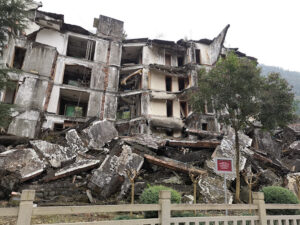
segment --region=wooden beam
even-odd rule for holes
[[[190,141],[186,141],[168,140],[167,143],[168,146],[179,147],[183,147],[198,148],[202,148],[215,149],[221,142],[217,140],[208,140]]]
[[[173,170],[186,173],[189,174],[189,173],[200,174],[200,175],[208,173],[204,170],[198,169],[191,166],[185,163],[180,162],[169,158],[164,157],[160,157],[156,156],[156,157],[146,154],[144,154],[144,158],[148,160],[147,161],[153,164],[163,167]]]

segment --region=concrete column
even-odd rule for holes
[[[31,220],[33,207],[33,203],[35,196],[35,190],[23,190],[22,192],[20,205],[19,208],[17,223],[17,225],[29,225],[31,224]]]
[[[160,224],[163,225],[168,225],[170,224],[171,212],[171,192],[166,190],[161,190],[159,194],[159,203],[161,206],[161,211],[159,212]]]
[[[254,192],[252,193],[253,199],[253,204],[256,204],[258,207],[258,212],[260,225],[267,225],[266,210],[264,198],[264,193],[262,192]]]

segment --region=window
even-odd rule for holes
[[[208,124],[206,123],[202,123],[202,130],[208,130]]]
[[[196,54],[196,62],[197,64],[201,64],[200,55],[200,49],[197,49],[195,50]]]
[[[167,117],[173,117],[173,101],[171,100],[167,100]]]
[[[184,89],[185,89],[185,82],[184,78],[178,78],[178,82],[179,90],[180,91]]]
[[[59,113],[59,115],[63,115],[69,117],[85,117],[87,113],[88,104],[89,98],[89,93],[80,91],[77,91],[65,89],[61,89],[60,92]]]
[[[166,87],[166,91],[172,91],[172,77],[167,76],[165,77]]]
[[[15,47],[15,50],[13,64],[13,68],[20,69],[22,68],[25,57],[26,51],[26,49],[18,47]]]
[[[72,36],[69,36],[67,50],[67,56],[69,56],[77,58],[81,58],[89,60],[94,60],[95,46],[95,41],[90,40]]]
[[[66,65],[65,67],[63,83],[66,84],[79,87],[88,87],[90,86],[91,74],[91,69],[83,66],[75,65]]]
[[[185,65],[184,64],[184,58],[180,56],[180,57],[177,58],[178,67],[181,66]]]
[[[180,104],[180,108],[181,116],[182,118],[187,117],[188,113],[188,107],[186,102],[185,101],[181,101]]]
[[[165,65],[170,66],[171,66],[171,55],[167,54],[165,54]]]
[[[4,98],[3,102],[7,104],[14,104],[16,94],[17,90],[17,82],[13,81],[9,81],[11,82],[11,85],[10,86],[6,88],[4,96]]]

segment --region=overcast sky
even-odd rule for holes
[[[162,39],[176,41],[185,37],[195,40],[206,38],[213,39],[227,24],[231,24],[225,42],[225,47],[238,47],[243,52],[250,56],[258,58],[259,63],[280,67],[291,70],[300,71],[300,0],[288,0],[284,1],[274,0],[178,0],[152,0],[148,1],[136,0],[41,0],[43,4],[42,10],[57,13],[64,14],[66,23],[79,25],[89,30],[93,30],[93,18],[97,17],[101,14],[124,21],[124,27],[129,38],[140,38],[145,37]]]

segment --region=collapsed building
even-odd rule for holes
[[[0,136],[0,199],[5,198],[13,191],[20,191],[24,189],[35,189],[41,202],[55,201],[54,196],[63,195],[80,202],[82,197],[91,196],[90,189],[100,198],[107,198],[119,192],[123,198],[130,187],[128,168],[137,171],[146,170],[141,175],[142,179],[137,182],[135,190],[139,192],[146,187],[146,183],[168,185],[186,194],[190,194],[190,173],[199,175],[210,174],[198,183],[203,202],[224,202],[222,177],[214,172],[214,157],[234,157],[234,135],[232,130],[220,127],[211,105],[204,105],[204,113],[200,115],[194,113],[188,101],[189,90],[197,86],[199,70],[203,68],[207,70],[214,66],[220,57],[224,57],[230,51],[235,51],[239,57],[248,57],[237,49],[225,48],[224,43],[229,24],[212,40],[207,39],[170,41],[144,38],[124,40],[123,22],[103,15],[94,20],[95,34],[78,26],[65,23],[64,16],[39,10],[40,5],[34,3],[30,9],[31,15],[28,27],[23,34],[8,41],[6,46],[0,50],[1,63],[13,69],[9,74],[10,80],[16,85],[0,92],[0,102],[14,104],[13,119],[8,128],[7,135]],[[241,171],[250,166],[255,173],[261,174],[259,185],[280,185],[287,180],[283,177],[290,172],[300,172],[298,156],[300,135],[298,127],[281,131],[275,138],[258,130],[249,132],[249,136],[241,134]],[[232,199],[234,176],[229,176],[228,199]],[[51,130],[56,135],[43,137],[39,134]],[[242,191],[248,200],[247,188],[242,181]],[[285,136],[292,136],[291,140],[284,140]],[[20,140],[11,137],[26,137]],[[293,180],[293,174],[286,179]],[[293,187],[295,181],[288,181]],[[283,140],[284,146],[279,140]]]
[[[160,134],[177,137],[182,136],[183,127],[190,132],[197,130],[219,131],[220,129],[212,110],[210,106],[206,106],[205,114],[198,116],[196,120],[187,100],[187,90],[197,86],[197,74],[200,68],[209,68],[215,64],[220,56],[228,50],[223,45],[229,25],[225,27],[219,35],[212,40],[204,39],[197,41],[189,41],[181,40],[177,42],[145,38],[123,40],[123,22],[103,15],[94,20],[96,35],[78,26],[65,23],[63,15],[40,11],[40,5],[32,5],[31,10],[31,19],[23,35],[10,39],[3,51],[1,61],[9,67],[20,71],[10,73],[10,78],[15,84],[14,88],[8,88],[1,93],[0,100],[5,103],[17,105],[12,121],[7,132],[14,135],[35,138],[41,130],[53,130],[57,131],[83,123],[94,117],[115,122],[117,128],[121,135],[125,135],[137,133],[148,134]]]

